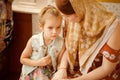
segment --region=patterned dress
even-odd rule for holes
[[[48,54],[51,56],[52,64],[45,66],[46,67],[40,66],[33,66],[35,67],[31,66],[23,65],[22,67],[22,71],[20,77],[20,79],[18,80],[50,80],[52,76],[55,72],[57,68],[57,59],[62,48],[64,41],[64,39],[63,38],[59,36],[54,40],[47,46],[44,45],[43,32],[42,32],[39,34],[33,35],[32,38],[32,47],[33,51],[31,57],[29,57],[33,60],[36,60],[46,56]]]
[[[116,63],[114,62],[118,62],[117,66],[116,67],[112,72],[111,74],[110,74],[106,77],[100,80],[117,80],[118,79],[119,80],[120,72],[120,50],[115,50],[111,48],[106,44],[105,44],[102,49],[101,49],[99,53],[94,60],[91,67],[89,68],[89,72],[97,68],[102,65],[102,60],[103,56],[108,60],[111,62]],[[68,73],[68,78],[74,78],[79,76],[82,75],[80,71],[79,70],[79,63],[77,58],[76,60],[76,64],[74,70],[75,71],[74,74],[70,74],[70,73],[68,70],[69,75]]]
[[[108,75],[108,76],[101,80],[117,80],[120,75],[120,50],[115,50],[111,48],[106,44],[105,44],[101,50],[100,51],[100,52],[96,57],[93,63],[91,68],[88,70],[91,71],[96,68],[102,65],[102,60],[103,56],[108,60],[111,62],[116,63],[114,62],[118,62],[118,63],[116,67],[112,72],[112,73]]]

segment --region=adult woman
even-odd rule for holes
[[[58,8],[63,14],[66,17],[65,20],[67,22],[66,27],[67,25],[67,33],[65,38],[66,44],[66,49],[65,54],[64,54],[59,68],[56,74],[54,75],[53,80],[58,79],[63,79],[67,77],[70,80],[98,80],[102,79],[107,80],[116,80],[120,71],[120,64],[119,60],[120,52],[120,42],[119,44],[120,36],[119,38],[120,32],[120,24],[116,17],[113,13],[109,12],[100,4],[95,0],[56,0],[56,4]],[[67,75],[67,70],[68,70],[68,74]]]

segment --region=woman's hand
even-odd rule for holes
[[[53,80],[59,80],[67,78],[67,73],[66,69],[59,69],[54,75],[52,79]]]

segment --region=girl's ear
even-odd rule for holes
[[[42,31],[44,26],[42,25],[44,24],[39,23],[40,32],[41,31]]]

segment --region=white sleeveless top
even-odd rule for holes
[[[64,39],[62,37],[58,36],[55,40],[50,43],[50,45],[48,45],[48,51],[46,46],[45,48],[43,37],[43,32],[39,33],[41,34],[33,35],[32,38],[32,46],[33,50],[32,54],[31,59],[36,60],[41,58],[45,56],[46,54],[46,50],[50,56],[51,56],[53,68],[54,68],[54,71],[56,71],[57,61],[58,56],[62,48],[64,41]],[[37,68],[37,65],[36,67],[24,65],[22,67],[22,75],[25,76],[32,72],[33,70]]]

